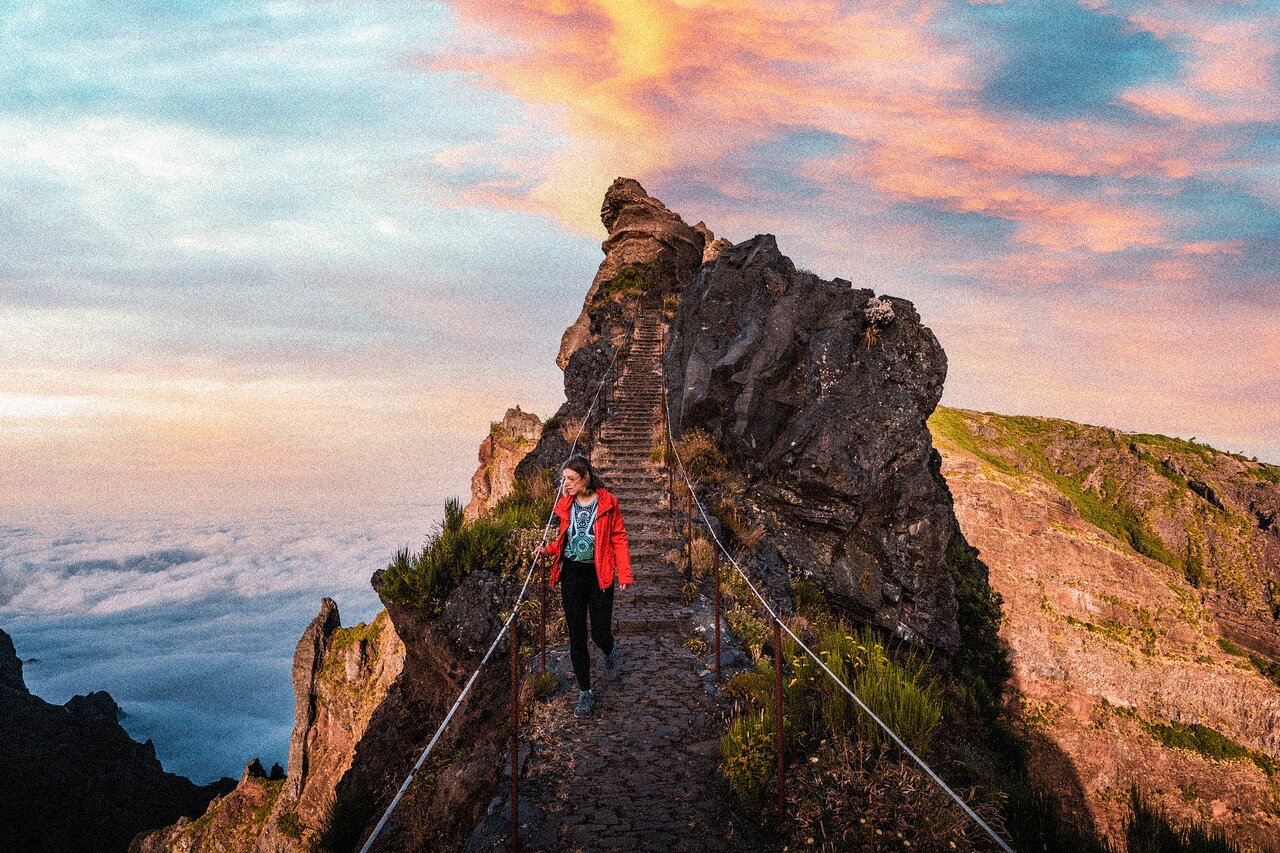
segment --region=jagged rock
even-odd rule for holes
[[[137,853],[158,853],[169,850],[298,853],[309,850],[320,834],[334,806],[335,790],[352,768],[360,744],[396,680],[403,672],[404,648],[385,610],[368,625],[341,628],[336,603],[325,597],[318,614],[304,631],[294,657],[295,719],[288,775],[277,762],[267,774],[257,757],[248,762],[236,789],[212,803],[200,822],[181,822],[136,839],[131,849]]]
[[[588,291],[583,310],[578,318],[563,335],[557,363],[563,369],[567,369],[572,355],[600,333],[592,324],[591,307],[605,286],[626,272],[633,277],[635,288],[649,296],[653,305],[660,305],[663,294],[683,292],[700,265],[704,249],[703,235],[686,224],[680,216],[668,210],[664,204],[648,195],[637,180],[619,177],[606,192],[600,218],[610,234],[601,246],[606,255]]]
[[[292,679],[295,695],[295,720],[290,745],[288,765],[291,771],[289,791],[295,798],[299,795],[308,770],[308,742],[306,736],[314,718],[316,698],[316,681],[326,642],[333,631],[340,627],[340,619],[337,606],[333,599],[325,597],[322,601],[320,612],[305,630],[296,647],[292,673]]]
[[[474,520],[512,491],[514,483],[515,471],[518,464],[541,437],[543,424],[536,414],[523,412],[518,405],[506,411],[502,420],[492,425],[490,433],[481,443],[478,454],[479,466],[471,481],[471,499],[463,511],[466,520]]]
[[[907,639],[954,650],[959,640],[954,582],[944,567],[945,547],[957,530],[948,493],[924,422],[941,397],[946,356],[909,301],[837,285],[796,269],[770,235],[761,235],[723,251],[715,262],[705,266],[680,303],[665,360],[673,418],[679,430],[705,427],[748,483],[746,500],[762,521],[782,566],[805,571],[844,608]]]
[[[27,853],[86,851],[123,851],[137,832],[165,825],[184,816],[197,816],[213,798],[234,786],[227,778],[203,787],[163,770],[150,740],[138,744],[120,725],[121,709],[108,693],[101,691],[71,698],[64,706],[56,706],[28,692],[11,637],[0,629],[0,795],[0,847]]]
[[[598,427],[608,413],[613,388],[607,382],[594,410],[590,405],[600,381],[607,376],[634,317],[641,310],[661,308],[667,295],[680,295],[693,280],[702,264],[705,234],[687,225],[682,218],[650,195],[633,179],[619,178],[608,188],[600,216],[610,235],[601,246],[606,254],[590,286],[579,318],[564,333],[557,363],[564,371],[565,402],[548,424],[535,448],[516,467],[516,477],[525,478],[563,463],[577,438],[576,452],[590,454]]]
[[[17,656],[15,647],[11,638],[8,634],[0,629],[0,688],[7,687],[25,693],[29,692],[24,682],[22,660]]]
[[[701,220],[693,227],[704,237],[704,247],[702,261],[704,265],[717,259],[724,250],[732,247],[733,243],[725,238],[716,238],[714,234]]]

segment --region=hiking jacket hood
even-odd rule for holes
[[[615,574],[620,584],[629,584],[633,583],[627,535],[617,499],[605,488],[598,488],[596,492],[598,503],[596,518],[593,526],[594,542],[594,560],[600,589],[607,589],[613,582]],[[559,533],[555,541],[546,547],[545,552],[552,557],[553,561],[549,585],[555,586],[559,578],[564,546],[569,523],[569,505],[576,497],[565,494],[558,499],[553,509],[560,522]]]

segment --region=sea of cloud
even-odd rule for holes
[[[336,599],[344,626],[372,619],[382,607],[368,582],[372,573],[385,565],[399,548],[420,546],[443,513],[439,501],[337,508],[292,508],[231,514],[216,520],[180,515],[114,519],[53,510],[0,521],[0,627],[12,635],[28,687],[39,697],[59,705],[75,695],[105,689],[123,709],[122,726],[137,740],[152,739],[164,768],[202,783],[224,776],[238,777],[247,759],[286,763],[294,710],[290,669],[296,642],[326,596]]]

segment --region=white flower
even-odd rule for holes
[[[886,325],[894,320],[895,316],[893,309],[889,302],[878,297],[872,297],[864,309],[864,315],[868,323],[878,326]]]

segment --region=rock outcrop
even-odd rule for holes
[[[664,204],[648,195],[638,181],[619,177],[607,190],[601,210],[601,220],[610,234],[601,246],[606,254],[590,287],[580,316],[564,333],[556,363],[567,372],[572,355],[601,333],[591,314],[595,302],[619,295],[647,295],[650,306],[660,305],[662,296],[668,293],[679,293],[686,287],[701,264],[704,251],[704,234],[687,225],[680,216],[668,210]]]
[[[471,499],[464,509],[464,519],[473,521],[511,492],[517,465],[541,438],[543,423],[535,414],[524,412],[517,406],[507,410],[501,421],[492,423],[489,435],[481,442],[478,454],[479,467],[471,479]]]
[[[990,568],[991,585],[1003,595],[1005,618],[1000,634],[1010,649],[1014,672],[1008,702],[1026,731],[1032,775],[1079,823],[1112,838],[1120,836],[1129,785],[1137,784],[1179,822],[1196,819],[1213,824],[1252,849],[1280,849],[1275,770],[1266,765],[1280,758],[1280,687],[1275,644],[1278,631],[1266,598],[1271,581],[1280,575],[1276,532],[1257,523],[1253,511],[1280,501],[1279,469],[1162,436],[1131,434],[1059,420],[939,409],[930,421],[963,530]],[[1216,506],[1192,482],[1209,484],[1220,501]],[[1205,739],[1205,750],[1190,748],[1195,730]]]
[[[129,849],[141,853],[165,851],[307,851],[322,836],[332,817],[336,787],[352,768],[358,746],[402,669],[406,651],[385,610],[371,623],[342,628],[336,603],[326,597],[316,618],[307,626],[296,648],[293,667],[295,698],[295,725],[291,736],[288,777],[277,766],[269,776],[256,758],[249,761],[236,788],[214,802],[198,820],[179,819],[173,826],[139,837]]]
[[[700,271],[707,247],[715,251],[728,241],[717,240],[707,226],[689,227],[682,218],[650,195],[633,179],[619,178],[607,189],[600,216],[610,236],[601,244],[605,254],[585,298],[580,316],[564,333],[557,363],[563,370],[566,401],[548,422],[539,442],[515,470],[518,478],[530,478],[537,472],[556,468],[567,456],[576,439],[577,452],[590,454],[597,431],[612,404],[612,382],[605,382],[595,408],[588,413],[600,382],[607,375],[616,380],[616,373],[609,372],[633,320],[642,310],[669,309],[669,302],[678,299]]]
[[[150,739],[141,744],[131,739],[120,724],[121,709],[107,692],[99,691],[73,698],[60,707],[31,694],[22,678],[22,667],[10,635],[0,630],[0,788],[0,847],[31,852],[123,851],[138,832],[166,824],[184,815],[197,816],[212,799],[234,785],[230,778],[202,786],[163,770]]]
[[[955,651],[960,641],[954,583],[943,563],[947,546],[958,530],[925,421],[940,398],[946,370],[945,353],[909,302],[798,271],[768,234],[722,250],[685,292],[672,328],[666,363],[672,422],[680,432],[703,427],[727,456],[730,468],[746,479],[744,503],[767,530],[759,564],[774,575],[786,567],[808,576],[845,610],[909,640]]]

